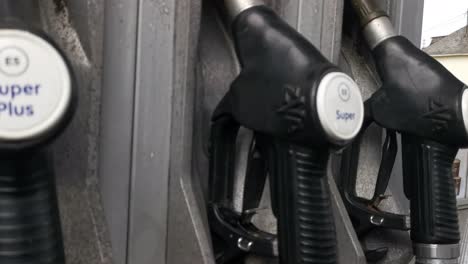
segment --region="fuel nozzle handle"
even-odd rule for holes
[[[411,217],[411,238],[413,242],[413,248],[417,264],[428,263],[458,263],[458,257],[460,253],[459,245],[460,235],[458,223],[455,186],[452,174],[452,165],[459,148],[418,137],[405,134],[402,137],[402,151],[405,192],[410,199]]]
[[[313,45],[278,16],[274,11],[257,1],[225,1],[232,19],[232,33],[242,70],[217,108],[214,115],[215,120],[225,116],[231,116],[240,125],[255,131],[258,144],[267,160],[267,165],[272,185],[272,197],[273,209],[278,220],[278,236],[280,261],[285,264],[302,263],[336,263],[336,237],[327,177],[327,167],[330,149],[343,147],[357,135],[363,122],[363,104],[360,91],[354,81],[326,59]]]
[[[382,88],[373,95],[366,104],[375,122],[385,128],[397,131],[402,135],[403,171],[405,193],[411,204],[411,236],[417,263],[439,263],[444,260],[455,264],[460,253],[458,244],[460,238],[456,207],[456,199],[451,167],[458,149],[468,145],[468,98],[467,87],[438,62],[415,46],[407,39],[396,34],[390,21],[386,15],[371,19],[362,16],[366,14],[358,11],[362,21],[370,21],[363,25],[364,34],[371,49],[383,84]],[[353,1],[354,3],[365,2],[370,6],[371,0],[365,1]]]
[[[65,264],[65,258],[55,183],[54,170],[49,145],[66,127],[73,115],[76,100],[72,70],[64,55],[51,39],[39,29],[33,27],[16,13],[21,8],[12,8],[25,5],[27,1],[2,1],[2,5],[12,9],[3,9],[0,24],[0,228],[0,263],[11,264],[28,264],[32,263],[55,264]],[[28,1],[33,7],[35,1]],[[11,13],[5,14],[6,10],[11,10]]]

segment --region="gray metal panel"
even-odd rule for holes
[[[339,53],[341,42],[341,34],[343,7],[343,0],[334,0],[330,1],[318,0],[297,0],[293,1],[280,1],[283,6],[285,20],[291,25],[297,29],[317,47],[321,50],[324,55],[335,63],[337,63],[339,58]]]
[[[211,249],[204,197],[202,193],[201,179],[193,167],[198,151],[203,152],[203,147],[194,151],[194,135],[196,114],[200,111],[194,111],[195,98],[200,99],[200,91],[196,91],[196,80],[195,75],[198,68],[196,63],[199,33],[201,16],[201,0],[178,1],[176,11],[175,63],[174,84],[172,133],[171,150],[169,215],[167,249],[167,263],[187,264],[194,263],[214,263],[214,258]]]
[[[165,1],[141,0],[140,4],[137,53],[137,70],[133,143],[132,179],[130,200],[129,227],[128,264],[137,264],[165,263],[166,259],[167,222],[169,186],[170,150],[172,118],[172,100],[174,91],[175,19],[176,8],[175,0]]]
[[[79,103],[74,119],[65,132],[54,145],[56,177],[57,187],[67,263],[103,264],[112,262],[110,248],[107,235],[107,228],[104,220],[98,186],[97,171],[97,141],[99,133],[99,111],[100,101],[102,58],[103,22],[104,2],[99,0],[89,0],[82,4],[83,0],[68,0],[46,1],[34,0],[39,4],[41,12],[42,27],[57,41],[69,58],[75,71],[79,98]],[[77,31],[77,24],[88,25],[87,29]],[[87,39],[91,49],[87,50],[82,40]],[[82,15],[76,17],[77,12]],[[34,26],[39,26],[37,21]]]
[[[460,247],[461,245],[460,264],[464,264],[468,263],[468,210],[459,208],[458,215],[459,213],[459,218],[460,224],[459,222],[460,228],[461,236]]]
[[[137,38],[138,1],[115,0],[106,2],[105,16],[104,67],[104,75],[102,97],[102,115],[100,142],[100,165],[99,169],[102,197],[109,226],[115,264],[125,264],[127,256],[127,245],[130,175],[132,167],[132,144],[134,104],[134,95],[136,64]]]
[[[207,165],[207,153],[210,118],[213,109],[227,87],[226,85],[238,71],[232,69],[233,56],[230,49],[226,45],[225,33],[220,30],[219,22],[214,15],[211,2],[205,2],[202,31],[198,35],[201,13],[201,1],[191,1],[186,3],[178,2],[176,20],[176,66],[173,105],[174,115],[172,129],[173,136],[171,144],[171,167],[168,248],[167,263],[187,264],[192,263],[215,263],[211,247],[205,207],[206,184],[208,180]],[[196,46],[200,35],[200,49]]]
[[[140,14],[135,1],[106,2],[113,10],[107,12],[106,76],[103,115],[102,152],[101,157],[104,200],[113,236],[114,250],[118,263],[123,263],[127,228],[126,213],[130,210],[130,224],[128,252],[128,264],[165,263],[213,263],[211,252],[202,191],[207,179],[206,162],[207,135],[209,130],[209,118],[212,109],[228,85],[236,71],[235,63],[228,47],[219,54],[200,60],[197,70],[203,78],[197,84],[190,78],[193,68],[194,52],[189,43],[196,43],[197,11],[199,1],[158,1],[140,0]],[[291,24],[297,27],[322,50],[326,56],[337,62],[339,55],[342,1],[296,0],[292,1],[275,1]],[[210,38],[206,43],[205,52],[219,52],[215,45]],[[136,39],[138,28],[138,54],[134,54]],[[137,92],[134,106],[133,91],[136,85]],[[131,197],[125,191],[131,186]],[[217,23],[215,17],[207,23]],[[334,15],[322,17],[323,12]],[[138,79],[134,79],[135,69],[138,73]],[[129,210],[127,202],[131,198],[131,205]],[[139,27],[135,24],[139,14]],[[210,32],[222,36],[223,32]],[[125,35],[121,34],[122,24]],[[130,186],[130,173],[133,177]]]
[[[406,37],[410,40],[419,48],[421,44],[422,32],[422,28],[424,9],[424,0],[392,0],[390,8],[390,13],[392,17],[392,22],[394,23],[395,27],[399,33]]]

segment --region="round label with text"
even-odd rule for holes
[[[328,74],[322,79],[317,92],[317,109],[319,118],[322,126],[329,138],[333,141],[345,141],[352,140],[359,132],[362,126],[364,115],[364,107],[361,93],[356,83],[346,74],[338,72],[334,72]]]
[[[70,72],[64,59],[54,46],[39,36],[26,31],[6,29],[0,31],[0,140],[25,140],[36,137],[48,131],[58,124],[67,111],[71,100],[72,88]]]

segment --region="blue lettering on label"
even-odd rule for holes
[[[12,117],[29,117],[34,116],[35,113],[33,105],[21,105],[15,104],[15,100],[19,97],[25,96],[30,97],[38,96],[40,92],[41,88],[41,84],[26,84],[22,85],[18,84],[9,84],[7,85],[0,85],[0,99],[4,99],[0,103],[0,115],[6,115]]]
[[[356,116],[356,114],[355,113],[345,112],[340,112],[340,110],[337,110],[336,113],[336,119],[339,120],[350,121],[355,120]]]
[[[2,115],[6,115],[12,117],[29,117],[34,115],[34,109],[32,105],[16,105],[11,102],[0,102],[0,116]]]
[[[35,96],[39,95],[41,87],[41,85],[39,84],[27,84],[23,85],[15,84],[11,84],[7,85],[0,85],[0,97],[8,97],[12,100],[20,96]]]

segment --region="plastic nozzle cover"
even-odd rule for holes
[[[380,17],[384,16],[388,16],[386,12],[379,7],[377,3],[373,0],[351,0],[352,2],[353,7],[359,17],[361,25],[364,26],[366,25],[373,20]]]

